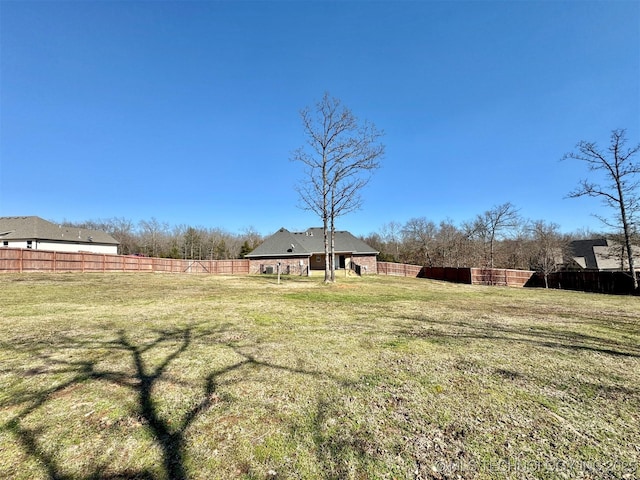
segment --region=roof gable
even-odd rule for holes
[[[36,216],[23,216],[19,217],[0,217],[0,239],[5,240],[42,240],[73,243],[91,243],[115,245],[120,244],[112,236],[102,231],[57,225],[53,223]]]
[[[246,256],[247,258],[268,257],[284,257],[309,256],[313,254],[324,254],[324,236],[322,228],[317,227],[301,232],[290,232],[283,227],[273,235],[269,237],[259,246]],[[357,238],[347,231],[335,231],[335,252],[340,253],[363,254],[376,255],[378,252],[361,240]]]
[[[598,269],[597,260],[594,251],[594,247],[601,246],[607,247],[607,240],[603,238],[598,239],[580,240],[572,241],[570,245],[571,254],[574,259],[582,268],[591,269]]]
[[[301,256],[307,256],[311,254],[298,239],[295,238],[293,234],[284,228],[281,228],[250,253],[246,255],[247,258],[256,257],[262,257]]]
[[[596,270],[618,270],[628,268],[628,262],[627,257],[621,244],[604,238],[599,239],[581,240],[572,241],[570,245],[573,261],[583,269]],[[640,249],[636,246],[632,246],[632,250],[634,258],[640,258]]]

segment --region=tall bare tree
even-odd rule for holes
[[[391,221],[382,226],[381,234],[382,238],[386,245],[387,254],[391,255],[392,261],[399,262],[400,254],[400,245],[402,225],[395,221]]]
[[[559,225],[555,223],[542,220],[538,220],[529,224],[527,228],[530,238],[531,244],[529,249],[530,261],[530,267],[543,275],[545,288],[548,288],[548,278],[550,274],[558,271],[561,267],[565,258],[569,252],[569,241],[566,235],[561,234]]]
[[[414,218],[407,221],[402,230],[402,235],[403,241],[407,249],[407,260],[411,263],[431,267],[435,265],[435,255],[437,228],[433,221],[431,221],[424,217]]]
[[[384,145],[379,142],[383,134],[372,124],[366,121],[360,122],[349,109],[343,106],[339,100],[326,93],[313,109],[307,107],[301,111],[301,117],[308,144],[293,152],[291,159],[306,165],[305,180],[296,188],[305,208],[314,212],[322,219],[324,236],[325,264],[325,282],[335,282],[335,219],[360,208],[362,204],[360,192],[369,181],[374,170],[379,167],[379,160],[384,154]]]
[[[168,228],[169,228],[167,223],[163,223],[152,217],[149,221],[143,220],[139,222],[139,235],[143,244],[145,254],[154,257],[160,256],[162,249],[162,244],[166,243]]]
[[[495,206],[482,214],[478,215],[474,223],[475,234],[483,241],[488,251],[485,256],[485,260],[488,267],[493,268],[495,257],[495,249],[497,241],[510,231],[512,231],[520,224],[520,218],[517,209],[509,202]]]
[[[586,196],[599,198],[616,212],[614,222],[602,217],[598,217],[605,225],[615,228],[622,233],[628,262],[629,273],[632,278],[634,289],[638,290],[638,281],[635,269],[632,246],[632,237],[638,232],[637,216],[640,209],[640,194],[639,190],[640,180],[640,163],[633,158],[640,150],[640,144],[630,148],[625,148],[626,142],[626,131],[622,129],[612,130],[609,147],[606,152],[600,149],[596,143],[592,142],[580,141],[576,146],[576,151],[565,154],[562,159],[574,159],[586,163],[589,171],[604,176],[601,183],[584,179],[580,181],[577,188],[569,193],[570,198]]]

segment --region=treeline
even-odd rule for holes
[[[533,221],[522,218],[512,204],[506,203],[494,207],[461,224],[456,224],[449,220],[436,223],[424,217],[410,219],[404,224],[390,222],[384,225],[381,230],[363,237],[364,241],[380,252],[378,260],[435,267],[487,267],[534,270],[546,273],[554,272],[563,261],[570,241],[588,236],[589,232],[577,233],[570,236],[560,232],[558,224],[541,220]]]
[[[541,220],[533,221],[522,218],[511,202],[493,207],[468,221],[457,224],[450,220],[436,223],[425,217],[413,218],[402,224],[393,221],[386,224],[378,231],[361,238],[380,252],[378,260],[436,267],[488,267],[518,269],[529,269],[547,273],[555,271],[563,261],[571,240],[590,237],[589,232],[577,232],[570,236],[560,232],[560,228],[557,224]],[[237,235],[220,228],[193,227],[185,225],[171,226],[154,218],[136,223],[123,217],[81,222],[62,222],[64,225],[105,231],[121,243],[119,252],[124,255],[133,254],[164,258],[176,258],[202,260],[207,259],[218,260],[242,258],[258,246],[265,239],[251,227]]]
[[[123,255],[141,255],[153,257],[202,260],[208,259],[219,260],[242,258],[260,244],[263,239],[261,235],[250,228],[239,234],[234,234],[220,228],[195,227],[186,225],[171,226],[154,218],[136,223],[125,218],[112,218],[100,220],[93,220],[81,222],[61,222],[67,226],[105,231],[120,242],[119,253]]]

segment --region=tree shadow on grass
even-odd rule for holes
[[[82,477],[75,474],[67,474],[55,454],[42,447],[40,439],[45,432],[40,429],[29,428],[23,425],[27,417],[45,405],[62,392],[88,381],[104,382],[127,388],[135,393],[137,411],[132,412],[151,432],[162,453],[163,470],[168,479],[185,480],[189,477],[185,468],[185,433],[197,418],[220,400],[216,393],[216,377],[241,366],[246,360],[231,365],[221,370],[208,373],[204,379],[199,402],[183,414],[179,421],[172,423],[158,411],[157,401],[153,397],[154,388],[160,380],[165,379],[168,367],[189,349],[194,339],[219,336],[225,330],[209,331],[196,330],[194,326],[169,330],[156,331],[154,338],[146,342],[133,342],[124,331],[120,331],[117,338],[112,340],[83,340],[61,335],[53,343],[14,345],[13,350],[38,356],[44,365],[24,372],[27,376],[70,375],[69,379],[46,389],[24,393],[3,406],[28,404],[20,412],[0,427],[14,436],[29,457],[37,460],[45,469],[49,478],[57,480],[76,480],[83,478],[97,480],[124,479],[155,479],[155,474],[149,470],[127,470],[116,473],[106,473],[108,465],[96,465],[92,472]],[[119,352],[126,352],[134,365],[133,372],[120,372],[97,367],[100,361]],[[167,354],[159,358],[159,363],[152,367],[143,358],[144,354],[159,355],[153,351],[168,346],[172,349]],[[64,360],[56,358],[66,351],[98,359]]]
[[[411,321],[414,326],[417,322],[419,327],[401,327],[402,336],[447,341],[466,340],[491,340],[514,343],[522,343],[551,348],[593,352],[622,357],[640,358],[640,347],[632,342],[623,342],[564,329],[527,327],[521,327],[498,323],[489,323],[454,320],[442,320],[417,316],[402,318]]]
[[[186,466],[187,445],[186,436],[191,425],[214,405],[223,406],[228,400],[217,392],[219,377],[242,368],[269,368],[324,380],[329,379],[339,384],[344,381],[325,372],[296,368],[260,358],[260,353],[251,342],[240,346],[224,325],[217,330],[207,329],[195,325],[187,327],[153,331],[150,340],[134,339],[123,329],[110,339],[89,338],[83,339],[62,334],[46,341],[28,341],[10,346],[17,354],[35,357],[40,365],[12,373],[41,379],[40,385],[51,384],[51,379],[61,376],[67,377],[47,388],[32,387],[1,403],[0,407],[18,407],[20,411],[0,426],[0,431],[8,432],[16,439],[24,454],[41,465],[50,480],[150,480],[160,477],[175,480],[187,480],[190,476]],[[84,467],[85,471],[69,473],[55,447],[45,445],[43,440],[51,426],[29,427],[31,415],[38,414],[54,400],[88,382],[96,382],[125,388],[135,396],[135,405],[128,413],[152,433],[153,441],[160,451],[162,468],[116,469],[108,460]],[[197,403],[182,414],[177,421],[162,413],[159,407],[158,383],[162,381],[173,381],[169,368],[192,347],[194,342],[212,343],[235,353],[236,359],[222,368],[210,371],[201,380]],[[321,437],[318,423],[315,438],[321,451],[326,453],[317,458],[329,471],[336,471],[338,459],[354,454],[361,458],[365,455],[358,444],[336,444],[335,439]],[[118,363],[108,363],[115,358],[122,365],[122,353],[132,367],[117,368]],[[327,406],[319,399],[318,417],[321,422]]]

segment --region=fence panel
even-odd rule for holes
[[[548,282],[549,288],[582,291],[586,292],[610,294],[627,294],[640,295],[640,292],[634,291],[633,286],[632,277],[628,273],[619,271],[613,272],[587,271],[563,271],[548,274]],[[545,287],[544,278],[542,274],[538,273],[527,283],[527,286],[536,287]],[[640,281],[640,272],[637,272],[638,277]]]
[[[20,254],[21,250],[1,248],[0,251],[0,271],[10,273],[18,273],[22,271],[22,258]]]
[[[388,262],[377,262],[377,270],[378,274],[393,276],[418,277],[423,267],[418,265],[403,264]]]
[[[102,254],[83,252],[61,252],[41,250],[6,248],[0,248],[0,273],[43,272],[155,272],[178,273],[193,273],[227,275],[236,275],[249,274],[249,260],[240,259],[226,260],[188,260]]]
[[[530,271],[520,270],[477,268],[433,267],[424,267],[419,274],[420,277],[457,283],[480,285],[513,286],[518,287],[523,287],[535,272]]]
[[[30,265],[34,270],[43,271],[66,272],[83,272],[82,258],[82,254],[69,252],[41,252],[41,253],[49,255],[51,253],[52,263],[51,269],[45,268],[41,265]]]

